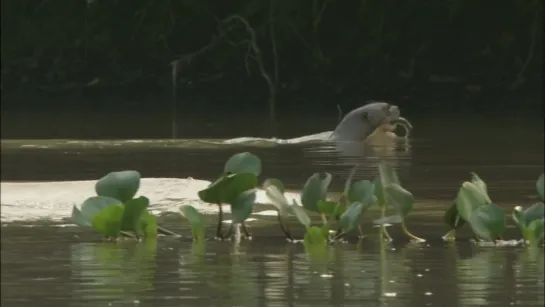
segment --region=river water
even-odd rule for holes
[[[541,306],[544,302],[544,251],[532,254],[520,247],[478,247],[467,241],[471,234],[467,229],[460,232],[460,243],[444,243],[439,239],[447,230],[440,219],[463,181],[469,179],[469,172],[477,172],[487,183],[491,198],[509,213],[515,205],[529,205],[537,201],[535,182],[544,169],[543,120],[524,118],[470,119],[410,118],[415,128],[409,142],[399,142],[381,154],[394,162],[404,186],[414,194],[417,201],[407,223],[412,232],[427,239],[425,244],[408,243],[397,227],[390,228],[395,243],[383,244],[374,239],[375,229],[368,222],[363,231],[372,235],[357,244],[353,242],[331,247],[328,261],[314,261],[308,258],[301,245],[286,243],[273,218],[253,216],[257,220],[249,224],[254,240],[240,243],[208,241],[204,246],[193,245],[186,223],[175,212],[180,203],[191,203],[204,210],[195,195],[202,184],[218,175],[228,157],[237,152],[249,151],[259,156],[263,164],[263,178],[280,178],[291,192],[299,189],[313,172],[326,171],[333,175],[332,193],[339,192],[344,184],[343,179],[355,163],[361,163],[357,178],[371,179],[376,173],[376,156],[357,157],[341,153],[322,143],[279,144],[275,141],[258,140],[241,144],[227,144],[217,139],[238,136],[261,136],[252,126],[236,125],[230,131],[227,124],[208,125],[205,132],[195,128],[194,135],[206,135],[208,140],[193,139],[173,141],[119,141],[2,140],[2,251],[1,303],[5,306],[205,306]],[[89,230],[72,227],[68,220],[71,203],[92,195],[92,182],[108,172],[122,169],[138,169],[145,178],[142,189],[155,205],[161,225],[183,235],[181,239],[161,237],[155,242],[107,244]],[[287,120],[281,137],[294,137],[330,129],[335,118],[313,122],[307,119],[305,127]],[[516,239],[520,235],[508,217],[507,239]],[[253,210],[258,213],[267,209],[264,205]],[[295,234],[301,235],[302,231],[293,224]],[[211,214],[208,218],[211,225],[216,221]]]

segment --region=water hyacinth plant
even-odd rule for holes
[[[380,206],[380,217],[372,222],[380,228],[379,236],[387,241],[392,240],[386,229],[387,224],[400,224],[403,231],[410,239],[419,242],[425,241],[408,231],[404,221],[412,209],[415,201],[413,195],[402,186],[395,170],[390,164],[383,162],[378,166],[379,176],[373,180],[353,180],[358,167],[352,169],[345,183],[344,188],[338,199],[333,199],[328,192],[332,179],[329,173],[313,173],[302,187],[299,199],[288,200],[284,184],[279,179],[269,178],[260,185],[270,203],[275,207],[280,228],[290,242],[302,241],[294,238],[286,222],[288,218],[295,217],[304,228],[303,244],[309,253],[323,253],[328,245],[341,239],[347,234],[358,229],[360,237],[364,237],[361,228],[363,214],[374,205]],[[140,174],[136,171],[111,172],[97,181],[95,187],[96,195],[73,207],[72,219],[75,224],[93,229],[109,238],[124,236],[136,238],[156,237],[158,233],[175,234],[157,225],[155,217],[148,210],[151,201],[144,196],[135,197],[140,186]],[[199,198],[206,203],[218,206],[218,221],[215,238],[223,239],[230,236],[233,229],[242,230],[246,236],[250,236],[244,224],[253,211],[262,167],[260,159],[248,151],[232,155],[225,164],[223,171],[218,178],[198,193]],[[475,173],[471,173],[471,180],[463,182],[454,201],[444,214],[444,220],[451,230],[443,238],[447,240],[455,239],[455,230],[468,223],[478,240],[497,242],[506,228],[505,211],[493,203],[488,193],[486,183]],[[520,206],[515,207],[511,217],[521,231],[525,244],[536,247],[544,239],[544,174],[537,181],[536,188],[541,202],[524,209]],[[195,207],[183,204],[179,209],[180,214],[188,221],[195,244],[206,242],[205,220]],[[232,222],[227,234],[222,233],[223,213],[222,205],[230,205]],[[389,208],[393,208],[394,214],[385,215]],[[319,223],[313,222],[313,216],[319,217]]]
[[[95,185],[95,190],[98,195],[86,199],[83,203],[74,205],[71,218],[74,223],[80,226],[87,227],[92,227],[94,230],[103,234],[108,238],[116,239],[121,235],[129,237],[156,237],[158,232],[171,235],[175,233],[157,226],[156,219],[147,209],[149,205],[149,199],[144,196],[134,198],[140,186],[140,172],[129,170],[127,171],[112,172],[101,178]]]
[[[217,205],[219,210],[216,238],[223,239],[229,236],[235,224],[240,224],[246,236],[250,236],[243,222],[251,215],[256,198],[256,190],[258,183],[258,177],[261,172],[261,160],[256,156],[248,152],[244,152],[233,155],[225,164],[223,173],[205,189],[198,192],[198,196],[204,202]],[[231,206],[232,219],[232,223],[226,236],[222,232],[223,214],[222,205],[227,204]]]
[[[316,173],[309,177],[302,190],[300,199],[301,205],[295,199],[290,203],[285,197],[283,183],[277,179],[268,179],[264,182],[263,187],[269,200],[277,209],[280,226],[289,241],[295,241],[284,221],[290,215],[294,215],[305,228],[304,242],[306,247],[322,245],[340,238],[359,226],[363,213],[376,202],[373,193],[373,186],[371,182],[363,180],[352,183],[352,179],[357,167],[354,167],[345,185],[345,189],[338,202],[327,198],[328,188],[331,182],[331,174],[327,173],[323,174]],[[322,226],[314,226],[307,212],[321,215]],[[330,237],[330,231],[333,226],[337,226],[337,231]]]
[[[377,202],[381,210],[381,217],[373,222],[381,227],[381,234],[386,240],[391,241],[392,239],[389,235],[386,229],[386,224],[400,224],[404,233],[412,240],[418,242],[425,242],[425,240],[412,234],[407,228],[405,223],[405,219],[409,212],[412,210],[414,202],[414,198],[412,194],[402,186],[395,170],[391,165],[383,162],[379,166],[379,177],[374,182],[375,187],[374,191]],[[392,206],[396,213],[395,215],[385,216],[388,205]]]
[[[524,209],[520,206],[516,206],[513,211],[512,217],[516,225],[518,226],[522,233],[525,244],[535,247],[543,240],[545,228],[545,213],[544,194],[545,186],[544,174],[541,174],[536,183],[536,188],[541,202]]]
[[[471,181],[467,181],[463,182],[459,190],[455,201],[445,213],[444,218],[445,223],[452,229],[442,238],[445,240],[455,240],[455,230],[466,224],[469,224],[478,240],[495,241],[500,238],[506,227],[505,214],[504,210],[493,203],[488,194],[486,183],[475,173],[471,173]]]

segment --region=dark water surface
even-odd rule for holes
[[[468,179],[471,171],[477,172],[487,183],[491,198],[510,212],[514,204],[529,205],[536,201],[535,182],[544,167],[543,121],[524,118],[476,120],[467,119],[413,118],[415,130],[408,146],[401,145],[389,155],[397,165],[403,185],[414,194],[417,200],[409,227],[415,233],[430,239],[427,244],[409,244],[402,240],[392,245],[382,245],[371,237],[358,245],[348,244],[332,247],[328,262],[310,261],[301,245],[285,243],[277,227],[255,228],[253,241],[243,241],[239,248],[228,242],[207,242],[204,250],[187,239],[189,232],[181,218],[167,217],[160,219],[162,224],[185,235],[183,239],[159,238],[156,244],[127,242],[116,244],[103,243],[97,235],[72,227],[58,227],[35,222],[2,225],[1,306],[363,306],[542,306],[544,302],[544,257],[542,249],[535,256],[520,247],[487,248],[475,246],[465,241],[454,244],[445,244],[439,240],[446,230],[437,214],[454,198],[461,182]],[[263,176],[281,178],[289,188],[299,189],[312,172],[327,171],[334,175],[333,191],[340,191],[345,176],[354,161],[354,157],[341,156],[322,144],[282,145],[261,144],[252,146],[218,145],[203,146],[190,141],[155,145],[92,143],[58,146],[59,142],[13,141],[2,140],[2,181],[55,181],[96,179],[112,170],[139,169],[144,177],[189,177],[210,180],[216,176],[229,156],[239,151],[252,151],[260,156],[264,165]],[[332,129],[321,121],[314,123],[300,128],[295,122],[285,124],[293,130],[282,135],[292,137]],[[373,157],[367,157],[358,176],[369,179],[374,171]],[[223,123],[207,130],[206,138],[220,138],[228,134]],[[437,204],[436,212],[418,212],[418,199]],[[240,134],[228,136],[258,136],[251,127],[233,127]],[[517,238],[519,232],[511,226],[505,237]],[[400,238],[398,230],[392,230],[395,239]]]

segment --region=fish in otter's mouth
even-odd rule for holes
[[[400,116],[400,112],[399,107],[393,105],[389,107],[389,114],[381,123],[377,130],[381,130],[385,132],[389,132],[393,133],[397,126],[402,126],[405,130],[405,137],[408,137],[413,128],[412,124],[405,118]]]

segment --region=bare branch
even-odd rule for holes
[[[239,46],[247,43],[248,48],[245,60],[246,72],[250,75],[249,60],[254,59],[257,63],[261,75],[267,82],[269,89],[269,117],[271,126],[275,125],[276,114],[275,110],[276,98],[276,86],[278,78],[277,58],[276,45],[274,41],[274,32],[272,32],[271,38],[274,44],[275,78],[276,83],[272,80],[265,67],[262,57],[261,51],[257,43],[257,38],[255,29],[251,27],[247,19],[237,14],[229,16],[223,20],[219,22],[218,27],[219,34],[213,36],[209,44],[196,51],[182,55],[170,63],[172,67],[173,96],[172,109],[172,137],[175,138],[177,129],[176,125],[177,119],[177,86],[178,74],[183,64],[189,64],[196,57],[208,51],[216,46],[223,40],[233,46]],[[233,41],[227,38],[227,33],[235,28],[235,22],[243,25],[245,30],[249,35],[250,39],[245,39],[240,42]],[[227,29],[221,29],[227,24]]]

